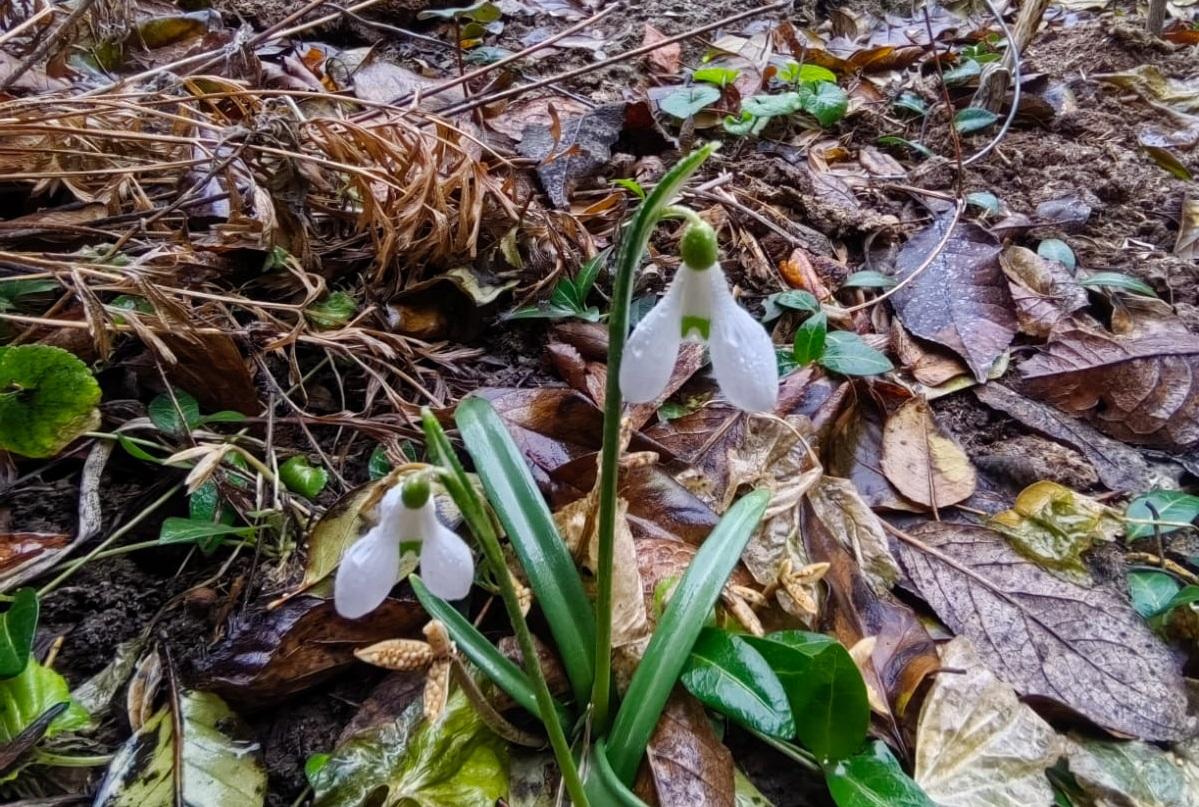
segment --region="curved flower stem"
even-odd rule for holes
[[[592,696],[593,724],[595,730],[601,737],[609,725],[611,698],[612,586],[620,444],[620,425],[623,403],[619,382],[620,369],[629,328],[629,315],[634,277],[655,225],[665,215],[696,216],[695,212],[669,206],[683,184],[716,148],[710,144],[688,155],[666,174],[643,202],[622,238],[615,272],[609,324],[609,344],[601,457],[597,553],[596,638],[595,677]]]

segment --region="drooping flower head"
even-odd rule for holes
[[[460,537],[439,522],[427,478],[417,476],[389,489],[382,497],[377,509],[377,523],[346,551],[339,566],[334,587],[335,607],[339,614],[348,618],[359,618],[380,606],[400,578],[400,543],[416,541],[421,543],[420,562],[422,578],[431,592],[447,600],[461,599],[469,592],[474,576],[474,561],[469,548]]]
[[[708,344],[714,375],[723,393],[736,407],[753,412],[773,411],[778,398],[778,373],[774,347],[766,330],[735,302],[719,263],[715,231],[698,217],[685,230],[680,246],[682,263],[664,296],[638,324],[629,339],[620,371],[620,387],[625,398],[634,403],[651,402],[660,396],[670,379],[682,339],[704,341]]]

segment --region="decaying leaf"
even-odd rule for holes
[[[1122,491],[1144,490],[1153,487],[1153,475],[1143,456],[1124,444],[1103,435],[1088,425],[1052,407],[1030,400],[997,383],[990,383],[974,389],[974,394],[982,403],[1008,415],[1035,431],[1067,444],[1083,454],[1095,470],[1101,482],[1111,490]]]
[[[1197,794],[1187,782],[1182,768],[1171,755],[1143,742],[1112,742],[1072,736],[1067,742],[1067,753],[1070,771],[1084,792],[1100,807],[1192,807]]]
[[[1078,326],[1056,333],[1042,352],[1020,365],[1026,391],[1066,411],[1079,414],[1090,413],[1097,428],[1121,441],[1172,450],[1187,449],[1199,441],[1199,337],[1182,333],[1155,334],[1123,339]]]
[[[973,223],[957,223],[940,253],[913,281],[895,293],[892,299],[900,320],[910,333],[943,345],[962,356],[979,382],[985,381],[992,365],[1006,350],[1015,334],[1017,326],[1010,293],[998,261],[999,247],[986,231]],[[896,259],[896,279],[901,282],[919,268],[942,240],[952,220],[951,214],[942,214],[927,228],[914,235],[903,247]]]
[[[941,648],[942,665],[955,672],[937,676],[921,710],[916,739],[915,779],[929,796],[941,807],[1026,807],[1052,804],[1053,796],[1044,770],[1054,765],[1061,751],[1056,732],[985,666],[966,637],[957,637]]]
[[[695,805],[711,805],[715,807],[731,807],[734,803],[734,767],[732,755],[717,737],[703,707],[696,699],[677,686],[665,707],[646,750],[646,764],[642,767],[635,790],[649,803],[655,803],[663,807],[691,807]]]
[[[646,57],[651,66],[658,72],[668,75],[673,75],[679,72],[681,65],[681,43],[676,42],[653,50]],[[647,21],[644,26],[643,46],[648,46],[662,41],[668,37]]]
[[[918,397],[909,400],[888,418],[883,430],[881,468],[889,481],[908,499],[936,509],[961,502],[973,494],[977,483],[976,472],[965,452],[940,426],[926,400]]]
[[[95,798],[94,805],[106,807],[144,807],[163,804],[257,805],[266,802],[267,778],[260,745],[248,739],[248,731],[221,698],[209,693],[186,691],[180,694],[179,702],[163,707],[134,734],[117,753]]]
[[[1199,258],[1199,196],[1188,196],[1183,201],[1181,209],[1180,222],[1178,234],[1173,253],[1184,260],[1194,261]]]
[[[900,569],[890,551],[887,537],[878,518],[862,499],[851,481],[825,475],[808,491],[807,498],[816,518],[820,519],[834,536],[845,544],[876,593],[888,592],[900,578]]]
[[[1013,245],[1005,249],[1000,257],[1000,263],[1010,282],[1010,288],[1020,332],[1042,338],[1046,338],[1057,324],[1088,305],[1087,292],[1074,279],[1067,268],[1058,262],[1046,260],[1030,249]]]
[[[526,129],[518,148],[521,154],[539,161],[537,172],[544,189],[557,208],[568,208],[571,190],[579,180],[588,176],[608,161],[611,147],[618,137],[624,124],[625,103],[602,105],[579,117],[562,121],[561,132],[555,133],[553,126],[533,124]]]
[[[1107,508],[1090,498],[1053,482],[1041,481],[1022,489],[1010,509],[992,516],[993,525],[1013,542],[1020,552],[1044,567],[1066,573],[1068,577],[1082,584],[1089,584],[1089,576],[1081,556],[1098,540],[1113,540],[1123,530],[1123,524]]]
[[[871,401],[859,400],[845,410],[837,420],[828,439],[827,464],[829,473],[850,479],[863,499],[872,507],[909,511],[921,511],[920,505],[907,499],[894,487],[883,472],[881,465],[883,429],[883,416]]]
[[[929,522],[900,542],[900,561],[917,590],[950,629],[971,639],[984,663],[1024,697],[1042,697],[1064,705],[1110,731],[1148,739],[1175,740],[1190,736],[1194,730],[1193,720],[1187,716],[1182,678],[1170,652],[1130,607],[1125,596],[1102,587],[1086,588],[1060,579],[1023,558],[999,534],[979,526]]]
[[[1187,79],[1176,79],[1165,76],[1159,68],[1153,65],[1144,64],[1130,70],[1116,73],[1100,73],[1093,75],[1095,79],[1105,81],[1136,92],[1146,99],[1161,102],[1181,112],[1199,112],[1199,81],[1193,76]]]

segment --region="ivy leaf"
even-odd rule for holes
[[[852,273],[846,280],[840,288],[888,288],[896,285],[897,281],[893,278],[880,272],[871,270],[863,270]]]
[[[826,761],[844,759],[859,749],[866,736],[870,713],[865,684],[857,667],[843,646],[828,636],[795,630],[777,632],[761,637],[746,636],[744,640],[758,651],[778,677],[790,702],[798,737],[818,758]]]
[[[149,405],[148,414],[151,421],[161,432],[179,437],[184,436],[201,424],[200,407],[196,399],[184,391],[174,389],[174,401],[171,395],[166,393],[156,396]],[[177,400],[178,408],[174,405]]]
[[[829,127],[844,117],[848,108],[848,94],[836,84],[828,81],[822,81],[813,85],[805,84],[800,86],[798,92],[801,108],[812,116],[824,127]]]
[[[768,323],[782,316],[784,309],[799,311],[804,311],[815,314],[822,310],[819,302],[814,295],[805,291],[787,291],[772,294],[765,299],[764,304],[765,312],[762,318],[762,323]]]
[[[16,592],[14,599],[8,610],[0,618],[0,679],[11,678],[20,674],[25,668],[29,660],[39,614],[39,601],[35,590],[31,588],[23,588]]]
[[[734,82],[739,77],[741,70],[733,68],[714,66],[710,66],[695,70],[692,75],[693,80],[716,85],[722,88]]]
[[[1127,518],[1143,521],[1155,520],[1148,505],[1153,505],[1158,514],[1157,520],[1179,524],[1193,522],[1199,515],[1199,497],[1176,490],[1154,490],[1137,496],[1129,505],[1125,514]],[[1127,524],[1125,533],[1128,540],[1136,540],[1154,535],[1154,525],[1146,523]],[[1163,534],[1175,531],[1183,527],[1164,524],[1159,524],[1160,530]]]
[[[826,770],[826,779],[829,791],[838,807],[932,807],[937,807],[916,783],[907,775],[886,745],[877,739],[867,751],[845,760]]]
[[[296,455],[285,461],[279,468],[279,475],[280,479],[288,489],[309,499],[315,498],[327,485],[329,478],[329,473],[325,468],[318,466],[311,466],[307,458],[302,455]]]
[[[1071,248],[1063,241],[1059,239],[1045,239],[1038,244],[1037,253],[1040,257],[1060,263],[1073,271],[1077,264],[1076,258]]]
[[[718,88],[708,85],[698,85],[690,87],[683,88],[661,100],[659,106],[663,111],[677,118],[684,119],[690,118],[720,98],[722,94]]]
[[[859,376],[881,374],[892,370],[893,366],[889,359],[882,353],[866,344],[858,334],[847,331],[834,331],[827,334],[825,349],[818,361],[825,368],[843,375]]]
[[[1089,288],[1112,288],[1132,292],[1143,296],[1154,297],[1158,296],[1152,287],[1138,279],[1122,273],[1109,271],[1092,273],[1085,277],[1078,279],[1079,285]]]
[[[975,132],[992,126],[998,119],[998,115],[988,110],[976,107],[968,107],[958,112],[954,118],[954,125],[960,134],[965,134]]]
[[[746,727],[784,739],[794,736],[795,726],[787,696],[780,681],[762,656],[742,638],[714,628],[705,628],[694,645],[681,677],[681,682],[698,700]]]
[[[67,682],[60,674],[30,659],[21,673],[13,677],[0,680],[0,745],[13,741],[24,730],[50,709],[61,703],[68,703],[68,708],[51,723],[44,736],[48,737],[82,728],[90,723],[89,715],[79,704],[72,700]]]
[[[101,395],[99,386],[84,363],[66,350],[44,345],[23,345],[12,347],[0,347],[0,448],[29,457],[40,458],[52,456],[85,432],[99,425],[99,414],[97,408]]]
[[[322,300],[311,305],[304,311],[307,317],[319,330],[329,330],[342,327],[353,318],[357,310],[357,303],[351,295],[343,291],[335,291],[327,296]]]
[[[1182,588],[1180,583],[1171,575],[1163,572],[1151,570],[1135,570],[1128,573],[1128,589],[1134,609],[1143,617],[1149,619],[1166,611],[1174,598]]]
[[[827,333],[827,316],[823,311],[813,315],[803,322],[797,331],[794,340],[794,359],[799,366],[806,366],[819,359],[824,352]]]

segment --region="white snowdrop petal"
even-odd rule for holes
[[[400,555],[398,541],[378,528],[371,530],[351,546],[343,556],[336,575],[334,587],[335,608],[341,616],[352,619],[358,618],[377,608],[386,598],[389,592],[396,583],[399,571]]]
[[[721,278],[720,289],[713,288],[714,312],[709,348],[715,377],[725,397],[738,408],[752,412],[773,411],[778,400],[778,371],[774,347],[766,330],[745,310],[737,304]]]
[[[420,576],[431,592],[446,600],[460,600],[468,594],[474,579],[474,562],[469,547],[458,535],[439,524],[433,533],[425,536],[422,545],[420,563]]]
[[[684,292],[682,279],[685,275],[680,271],[663,297],[638,324],[627,342],[619,377],[622,395],[628,402],[641,403],[653,401],[663,392],[673,371],[681,338],[681,321]]]

